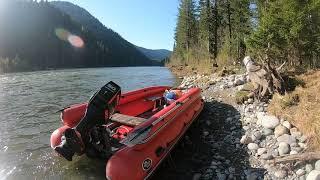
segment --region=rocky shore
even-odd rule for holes
[[[297,154],[305,152],[308,146],[306,137],[294,126],[284,119],[280,119],[267,113],[268,103],[255,101],[250,98],[241,105],[235,104],[235,96],[236,92],[242,89],[247,80],[247,75],[232,75],[225,77],[219,77],[214,74],[209,76],[201,75],[185,76],[182,81],[181,87],[199,87],[203,90],[202,94],[205,101],[205,108],[199,119],[198,123],[192,128],[198,130],[197,134],[192,129],[186,135],[186,140],[181,144],[192,144],[187,148],[183,147],[185,151],[191,147],[199,149],[197,150],[192,149],[190,153],[182,153],[183,151],[178,149],[179,153],[173,152],[179,154],[174,160],[181,162],[181,164],[174,164],[176,176],[167,176],[166,178],[202,180],[217,179],[221,180],[230,179],[286,179],[313,180],[320,179],[320,161],[288,163],[276,164],[272,163],[273,159],[288,155]],[[178,174],[184,169],[188,172]]]

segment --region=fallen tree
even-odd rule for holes
[[[279,73],[285,64],[284,62],[280,67],[276,68],[274,68],[271,66],[269,61],[266,61],[266,62],[262,64],[258,64],[252,60],[251,56],[246,56],[243,61],[244,65],[245,65],[248,76],[254,87],[253,95],[258,99],[260,99],[266,97],[271,96],[276,92],[277,92],[282,95],[285,94],[285,88],[284,81]]]
[[[316,160],[320,159],[320,152],[307,152],[300,154],[290,155],[279,157],[277,157],[271,160],[268,160],[268,163],[272,164],[285,163],[290,163],[298,161],[305,161]]]

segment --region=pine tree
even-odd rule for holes
[[[210,29],[211,31],[210,26],[212,18],[211,5],[210,0],[201,0],[199,3],[200,10],[199,29],[199,42],[202,47],[209,52],[209,47],[210,41],[209,43]]]
[[[291,0],[283,0],[281,1],[266,1],[263,6],[259,6],[260,10],[259,9],[260,14],[259,25],[257,29],[248,42],[250,46],[252,53],[261,56],[262,56],[270,43],[270,48],[268,48],[268,56],[275,63],[280,63],[287,60],[291,66],[309,65],[310,67],[315,66],[318,59],[319,50],[320,30],[319,26],[320,24],[320,0],[313,0],[306,2]]]
[[[176,43],[175,50],[175,54],[183,60],[188,60],[188,56],[184,57],[185,54],[196,44],[197,40],[197,33],[195,5],[193,0],[181,0],[180,2],[178,18],[177,25],[175,33],[175,39]]]
[[[218,18],[217,5],[217,1],[214,1],[214,5],[210,0],[201,0],[199,3],[200,16],[199,21],[199,42],[201,49],[202,49],[208,53],[210,61],[216,64],[215,60],[217,56],[218,51],[217,48],[218,36],[217,38],[218,22]]]

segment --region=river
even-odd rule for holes
[[[57,156],[50,147],[50,136],[53,131],[61,125],[59,114],[55,112],[66,106],[88,100],[93,93],[107,82],[111,80],[115,82],[121,86],[123,92],[148,86],[161,85],[174,85],[176,79],[167,68],[161,67],[123,67],[119,68],[102,68],[80,69],[16,73],[0,75],[0,180],[5,179],[105,179],[105,162],[97,160],[91,160],[84,156],[74,158],[74,161],[69,162]]]

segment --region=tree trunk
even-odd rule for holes
[[[229,56],[231,55],[232,41],[232,32],[231,17],[230,2],[229,0],[227,2],[227,13],[228,19],[229,35],[229,53],[228,57]]]

